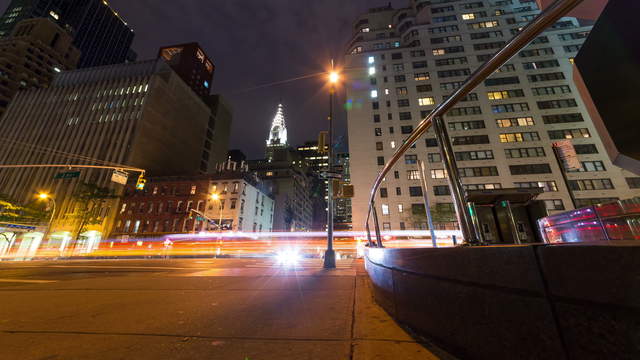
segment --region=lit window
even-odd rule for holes
[[[49,14],[52,17],[57,20],[59,19],[59,15],[55,12],[54,11],[50,11]]]
[[[389,95],[389,89],[387,88],[384,89],[385,95]]]
[[[447,177],[447,174],[445,169],[435,169],[431,170],[431,178],[436,179],[443,179]]]
[[[209,87],[209,82],[205,80],[204,83],[204,87],[208,89]]]
[[[387,204],[382,204],[381,206],[383,216],[384,215],[389,215],[389,206]]]
[[[265,175],[268,176],[273,176],[273,172],[271,171],[267,171]]]
[[[375,60],[375,58],[373,56],[369,56],[368,58],[368,62],[369,64],[373,64]]]
[[[370,28],[363,28],[362,27],[361,32],[370,32]]]
[[[376,71],[374,66],[370,66],[372,67],[369,67],[368,72],[369,75],[373,75],[377,72]]]
[[[399,213],[403,213],[403,204],[398,204],[398,211]]]
[[[470,13],[466,14],[462,14],[462,19],[465,20],[470,20],[475,19],[475,14],[473,13]]]
[[[371,98],[376,98],[378,97],[378,93],[377,90],[371,90],[370,94]]]
[[[395,149],[396,145],[395,141],[391,141],[390,143],[390,147],[393,149]]]
[[[432,97],[426,97],[424,98],[420,98],[419,97],[418,102],[420,106],[433,105],[435,104],[434,98]]]

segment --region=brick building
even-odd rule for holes
[[[220,166],[215,174],[188,176],[172,176],[149,178],[144,191],[135,190],[133,184],[128,186],[120,205],[112,234],[115,238],[138,237],[152,237],[166,234],[208,231],[218,231],[222,222],[222,230],[245,231],[272,231],[274,200],[264,189],[263,183],[244,166],[230,161]],[[217,199],[212,198],[211,194],[217,194]]]

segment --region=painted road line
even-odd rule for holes
[[[57,280],[39,280],[21,279],[0,279],[0,282],[5,283],[34,283],[38,284],[43,283],[51,283],[59,281]]]

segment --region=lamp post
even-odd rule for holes
[[[54,198],[50,195],[46,193],[38,193],[38,198],[42,200],[50,200],[52,204],[52,210],[50,218],[48,224],[47,228],[43,236],[43,241],[46,240],[51,228],[53,219],[55,215],[56,207],[56,203]]]
[[[222,200],[220,199],[220,195],[216,193],[210,195],[211,200],[218,201],[219,203],[219,221],[218,228],[219,226],[219,231],[222,232]]]
[[[335,256],[335,252],[333,249],[333,217],[334,213],[333,188],[333,178],[328,177],[328,197],[327,204],[328,208],[327,215],[327,249],[324,256],[324,269],[336,268]],[[340,75],[335,69],[333,59],[331,61],[331,69],[328,75],[329,87],[329,114],[328,118],[329,122],[328,129],[328,174],[333,174],[333,98],[336,90],[336,86],[340,79]]]

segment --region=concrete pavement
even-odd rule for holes
[[[360,261],[340,260],[336,270],[322,271],[320,259],[304,260],[296,269],[283,269],[268,259],[170,259],[166,260],[132,260],[0,263],[0,359],[241,359],[323,359],[452,359],[449,355],[430,344],[416,342],[373,302],[366,274]]]

